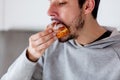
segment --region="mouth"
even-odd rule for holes
[[[69,29],[70,32],[70,26],[66,25],[63,21],[57,18],[51,18],[51,20],[53,24],[53,25],[57,25],[62,24],[63,25],[68,29]]]
[[[62,24],[66,26],[66,24],[62,21],[56,18],[51,18],[51,21],[54,23],[58,24]]]

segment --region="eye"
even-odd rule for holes
[[[60,7],[61,6],[62,6],[66,4],[68,2],[60,2],[58,3]]]

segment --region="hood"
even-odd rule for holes
[[[110,46],[114,44],[120,43],[120,34],[118,30],[117,32],[117,29],[110,27],[103,27],[106,29],[112,32],[110,36],[106,38],[99,40],[90,44],[84,45],[86,46],[82,46],[79,44],[74,42],[76,41],[72,40],[69,41],[71,45],[75,47],[76,48],[84,47],[89,48],[104,48]]]

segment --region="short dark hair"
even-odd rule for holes
[[[95,6],[92,12],[93,18],[95,18],[96,20],[98,9],[99,6],[100,0],[95,0]],[[79,4],[79,6],[81,9],[86,0],[78,0]]]

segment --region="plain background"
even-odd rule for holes
[[[48,16],[47,15],[47,11],[49,4],[49,0],[0,0],[0,30],[32,30],[37,31],[45,29],[47,24],[50,23],[50,20]],[[119,16],[120,12],[120,8],[119,10],[120,4],[120,0],[101,0],[98,14],[98,20],[101,25],[113,26],[118,28],[120,31],[120,14]]]

